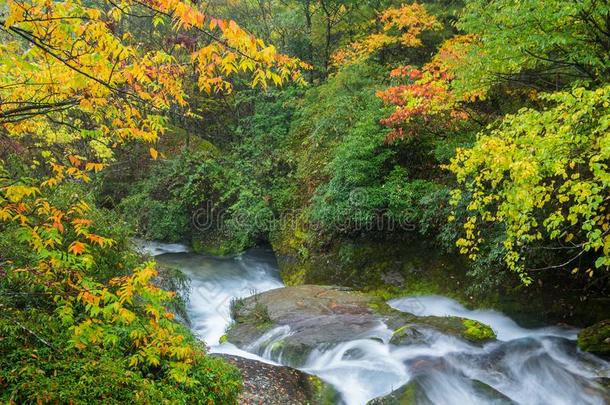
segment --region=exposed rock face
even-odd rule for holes
[[[336,287],[306,285],[272,290],[238,302],[233,306],[233,316],[235,323],[227,333],[228,340],[240,347],[252,350],[257,348],[249,347],[272,329],[284,326],[289,328],[290,334],[282,338],[281,347],[276,341],[277,349],[281,348],[283,361],[295,366],[301,366],[311,349],[320,344],[332,344],[347,341],[363,335],[381,325],[382,317],[369,307],[370,298],[363,294]]]
[[[257,361],[229,355],[217,355],[240,369],[243,379],[244,387],[239,399],[239,405],[324,405],[333,402],[334,391],[316,377],[289,367],[271,365]]]
[[[578,345],[580,349],[584,351],[602,355],[610,356],[610,320],[604,320],[589,327],[582,330],[578,336]]]
[[[505,285],[502,289],[489,289],[472,296],[464,287],[470,283],[467,273],[470,266],[462,256],[446,254],[428,242],[416,232],[377,239],[371,236],[335,237],[331,242],[325,241],[322,248],[311,241],[316,237],[306,233],[307,226],[297,221],[285,221],[292,223],[275,233],[271,242],[279,264],[282,279],[286,285],[316,284],[325,285],[338,285],[375,293],[390,298],[409,295],[443,295],[481,307],[492,307],[508,315],[522,324],[528,324],[533,319],[542,319],[552,323],[564,323],[581,327],[589,325],[607,318],[610,305],[610,297],[598,296],[582,301],[580,295],[571,290],[571,286],[551,273],[538,275],[544,283],[536,283],[525,289],[517,288],[518,284]]]
[[[233,307],[233,318],[235,322],[227,333],[228,340],[240,347],[261,354],[266,350],[272,357],[281,355],[283,363],[297,367],[303,365],[312,349],[319,345],[326,344],[330,345],[360,338],[366,338],[390,340],[398,344],[406,344],[420,336],[419,331],[426,329],[431,329],[473,341],[488,340],[495,336],[486,334],[483,338],[471,334],[473,321],[455,317],[420,317],[395,310],[378,298],[344,288],[312,285],[302,285],[273,290],[236,302]],[[395,331],[395,337],[385,325]],[[480,328],[489,328],[482,324]]]

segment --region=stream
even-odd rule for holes
[[[337,345],[322,345],[311,352],[300,370],[316,375],[336,388],[344,405],[363,405],[372,399],[385,395],[413,380],[423,394],[420,404],[503,404],[508,403],[531,404],[605,404],[609,397],[610,363],[598,357],[578,351],[575,341],[578,330],[551,326],[535,329],[523,328],[502,313],[490,310],[469,310],[453,300],[443,296],[402,297],[388,302],[393,308],[418,315],[457,316],[478,320],[492,326],[499,340],[480,346],[440,333],[427,332],[421,343],[402,346],[389,343],[393,331],[381,324],[363,335]],[[232,354],[274,364],[283,362],[280,354],[271,348],[291,331],[286,327],[275,328],[243,350],[229,343],[219,343],[231,321],[229,308],[232,299],[283,287],[273,252],[264,248],[254,248],[239,256],[228,258],[219,258],[190,253],[185,246],[144,243],[142,249],[154,256],[158,262],[180,268],[191,280],[188,312],[193,332],[209,346],[211,352]]]

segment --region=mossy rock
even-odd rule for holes
[[[254,326],[261,331],[265,331],[271,328],[274,324],[273,320],[271,319],[267,305],[257,300],[257,296],[255,294],[253,303],[251,303],[245,299],[236,299],[231,302],[230,309],[232,317],[236,323],[247,324]]]
[[[341,287],[310,285],[301,285],[276,289],[234,302],[232,306],[233,323],[227,331],[228,341],[244,349],[260,352],[269,347],[272,358],[277,359],[281,356],[283,363],[296,367],[302,366],[313,349],[322,345],[333,345],[352,340],[356,337],[376,339],[388,338],[378,327],[382,322],[397,332],[392,339],[394,344],[419,344],[425,341],[427,335],[423,332],[430,330],[479,343],[496,337],[489,327],[477,322],[458,317],[440,317],[430,316],[422,317],[395,310],[379,298]],[[275,332],[270,334],[268,343],[254,347],[253,343],[275,328],[279,328],[278,333],[289,330],[289,334],[280,339],[281,334],[273,337]]]
[[[337,404],[341,402],[341,396],[339,392],[331,385],[326,383],[316,376],[310,374],[309,378],[309,382],[312,389],[311,399],[312,397],[311,405],[332,405]]]
[[[610,320],[604,320],[589,327],[582,330],[578,336],[578,347],[584,351],[604,355],[610,355]]]
[[[419,344],[424,343],[425,339],[421,332],[417,329],[416,325],[410,324],[406,324],[399,328],[394,331],[391,338],[390,343],[396,345]]]
[[[420,343],[424,337],[421,333],[424,329],[430,329],[444,334],[461,338],[475,344],[480,344],[491,341],[496,339],[496,335],[493,330],[489,326],[474,320],[459,317],[449,316],[445,317],[429,316],[418,316],[393,310],[395,311],[387,316],[386,321],[389,327],[395,330],[391,343],[396,344],[401,344]]]
[[[196,253],[204,254],[212,256],[222,257],[227,256],[238,253],[229,243],[221,240],[204,241],[197,239],[193,239],[191,243],[193,251]]]
[[[412,381],[400,388],[385,396],[371,400],[366,405],[411,405],[421,403],[427,401],[427,399],[420,386],[417,382]]]
[[[462,332],[462,336],[466,339],[473,342],[483,342],[496,339],[497,336],[491,327],[475,320],[466,319],[462,321],[466,329]]]
[[[400,388],[385,396],[368,401],[367,405],[412,405],[417,404],[422,405],[435,404],[427,396],[423,386],[430,385],[429,380],[426,384],[427,375],[419,375],[414,378],[408,383]],[[492,403],[498,405],[515,405],[514,401],[492,387],[478,380],[469,380],[469,384],[476,396],[488,403]]]

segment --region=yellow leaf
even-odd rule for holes
[[[155,161],[158,157],[158,151],[155,149],[151,147],[149,151],[150,153],[150,155]]]

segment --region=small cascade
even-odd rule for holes
[[[469,310],[455,300],[441,296],[422,296],[420,297],[409,297],[390,300],[388,304],[398,310],[405,312],[409,312],[419,316],[456,316],[476,320],[492,327],[496,333],[498,339],[505,341],[528,337],[541,336],[555,336],[575,340],[578,332],[575,328],[548,327],[533,329],[528,329],[521,327],[514,321],[507,316],[495,310]]]
[[[284,364],[282,360],[283,348],[283,343],[285,339],[291,335],[290,326],[279,326],[281,327],[274,328],[265,333],[258,339],[246,347],[245,350],[251,353],[255,353],[265,359],[273,361],[279,364]]]
[[[563,327],[524,328],[502,313],[491,310],[469,310],[450,298],[439,296],[411,297],[392,300],[388,303],[395,309],[417,315],[456,316],[478,320],[492,327],[499,339],[481,346],[432,330],[424,330],[415,342],[403,345],[390,344],[393,332],[383,323],[346,342],[319,345],[308,353],[303,364],[291,364],[284,352],[285,343],[297,332],[284,325],[270,329],[254,342],[241,349],[229,343],[219,343],[230,321],[230,304],[233,299],[250,296],[255,293],[283,287],[273,254],[269,249],[254,249],[241,256],[230,258],[216,258],[184,252],[175,253],[179,246],[146,246],[147,251],[159,254],[157,261],[180,268],[191,280],[191,293],[188,309],[193,331],[210,346],[211,351],[231,354],[266,362],[291,365],[318,376],[335,387],[346,405],[361,405],[409,384],[418,404],[569,404],[602,405],[610,401],[610,395],[602,384],[602,379],[610,379],[610,363],[598,357],[580,352],[575,345],[577,330]]]

